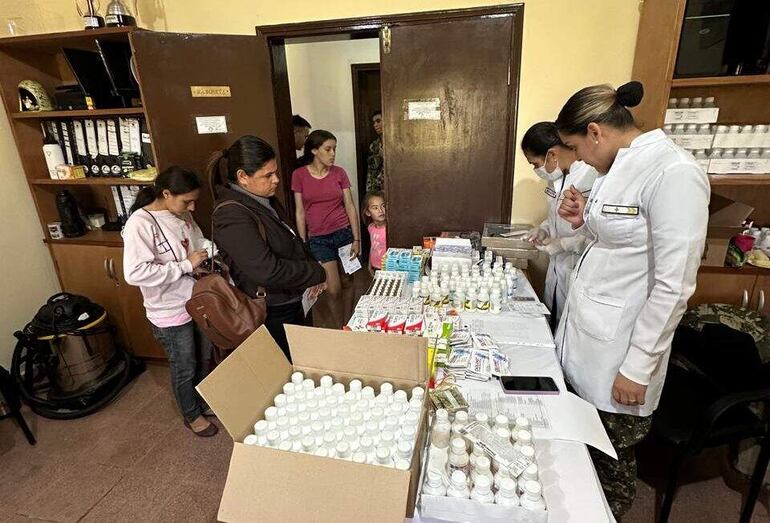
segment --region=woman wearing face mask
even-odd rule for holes
[[[618,462],[596,451],[591,453],[614,516],[621,517],[630,507],[635,494],[636,469],[634,447],[650,429],[651,415],[660,400],[674,331],[686,309],[687,301],[694,291],[707,228],[710,190],[707,176],[689,153],[672,143],[659,128],[642,134],[627,108],[638,105],[644,93],[640,82],[630,82],[615,90],[607,85],[587,87],[577,92],[565,104],[555,122],[563,143],[575,150],[578,156],[601,173],[588,199],[572,186],[566,192],[558,213],[591,240],[575,268],[567,303],[555,338],[565,376],[578,395],[595,405],[619,456]]]
[[[301,301],[304,290],[309,289],[312,296],[320,294],[325,288],[325,273],[314,259],[299,236],[292,228],[281,203],[275,196],[279,183],[278,169],[275,152],[269,144],[256,136],[243,136],[228,148],[214,154],[209,163],[208,174],[211,185],[218,198],[217,205],[231,200],[242,205],[220,205],[213,214],[213,236],[238,288],[251,297],[256,295],[260,287],[265,289],[267,305],[266,327],[278,345],[290,360],[284,324],[304,324],[304,317]]]
[[[532,126],[524,135],[521,146],[527,160],[534,168],[536,175],[548,182],[545,192],[548,203],[548,215],[540,225],[530,231],[528,238],[538,249],[547,253],[550,257],[543,298],[551,311],[551,326],[554,331],[559,320],[567,295],[570,275],[576,260],[586,243],[585,237],[572,229],[571,224],[558,216],[558,208],[563,192],[572,185],[584,194],[588,194],[597,176],[596,170],[578,159],[574,151],[563,144],[560,139],[555,124],[551,122],[541,122]]]

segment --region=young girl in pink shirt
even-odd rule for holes
[[[369,232],[371,245],[369,259],[369,271],[373,275],[375,271],[382,269],[382,260],[387,250],[386,231],[387,226],[384,194],[381,192],[366,193],[363,206]]]

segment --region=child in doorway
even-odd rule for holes
[[[386,213],[384,196],[382,192],[373,192],[365,194],[364,203],[364,214],[368,223],[368,230],[370,237],[371,244],[368,268],[371,274],[382,268],[382,260],[387,250],[386,231]]]

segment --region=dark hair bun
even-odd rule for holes
[[[632,81],[617,87],[616,94],[617,102],[624,107],[635,107],[641,102],[644,94],[644,89],[642,84],[637,81]]]

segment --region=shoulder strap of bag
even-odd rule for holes
[[[179,261],[175,253],[171,244],[165,234],[163,230],[158,221],[151,212],[143,208],[143,209],[152,219],[156,225],[160,233],[163,237],[171,252],[174,258],[175,262],[179,262]]]
[[[227,200],[216,205],[212,212],[211,219],[211,240],[216,246],[214,235],[215,228],[214,227],[214,216],[217,210],[228,205],[236,205],[246,210],[254,219],[258,227],[259,234],[266,246],[267,244],[266,231],[264,225],[256,212],[255,212],[247,206],[239,202],[232,200]],[[265,297],[267,293],[264,287],[260,286],[257,289],[256,297]]]

